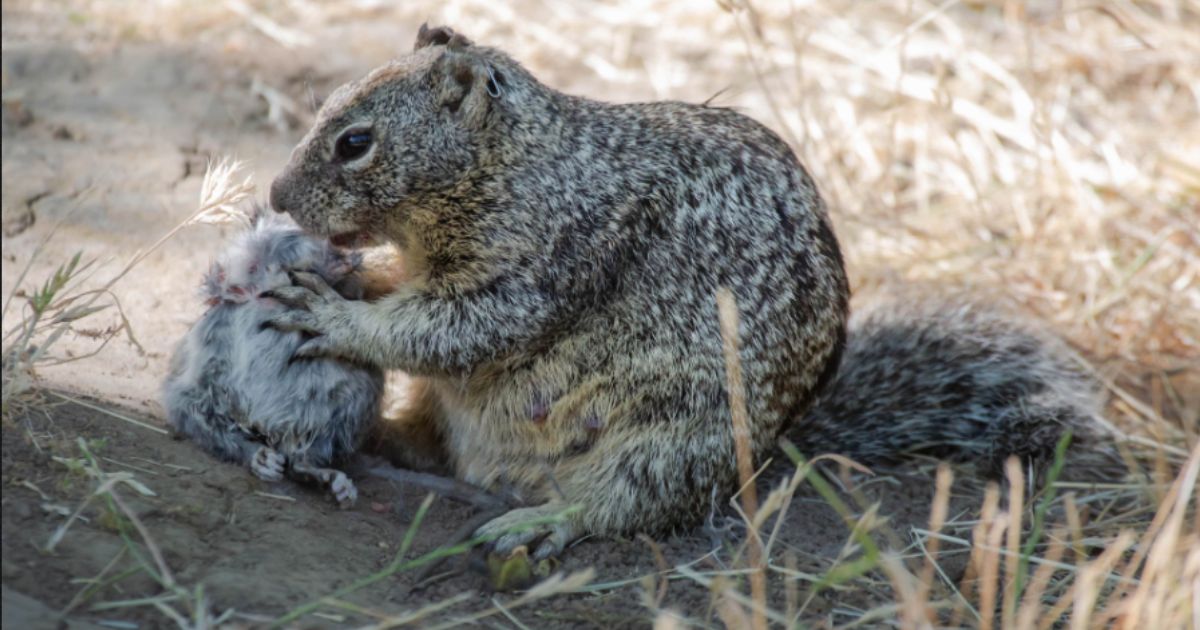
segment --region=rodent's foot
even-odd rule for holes
[[[533,552],[529,555],[535,560],[558,556],[567,545],[576,539],[582,534],[575,520],[569,516],[557,521],[547,521],[561,514],[567,506],[561,503],[548,503],[540,506],[514,509],[488,522],[475,532],[475,537],[495,537],[495,541],[490,545],[493,551],[502,556],[510,556],[516,548],[525,545]],[[535,524],[528,524],[532,521],[542,521]]]
[[[342,471],[336,471],[329,483],[330,489],[341,508],[349,508],[356,502],[358,494],[355,484]]]
[[[259,448],[254,454],[250,463],[251,471],[258,477],[267,481],[279,481],[283,479],[286,459],[283,455],[271,448],[265,446]]]
[[[293,461],[291,471],[294,480],[318,484],[327,487],[342,508],[350,508],[355,502],[358,495],[355,485],[344,472],[335,469],[322,467],[313,465],[302,456]]]

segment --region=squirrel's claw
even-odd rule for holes
[[[525,525],[530,521],[544,520],[557,515],[564,509],[565,505],[552,503],[534,507],[514,509],[488,522],[475,532],[475,537],[499,537],[490,545],[493,551],[502,556],[509,556],[517,547],[526,546],[531,550],[531,557],[536,560],[558,556],[572,542],[582,534],[573,520],[569,517],[563,521],[542,522],[535,525]]]
[[[273,299],[291,308],[308,309],[313,298],[315,297],[314,292],[306,288],[298,286],[284,286],[262,293],[261,297]]]
[[[324,336],[318,336],[304,342],[292,355],[292,359],[307,359],[322,358],[338,356],[328,337]]]
[[[298,347],[291,359],[346,357],[341,347],[331,340],[330,333],[337,334],[348,318],[346,310],[348,302],[327,285],[319,275],[302,272],[290,274],[296,285],[274,289],[269,295],[284,304],[288,308],[272,315],[265,321],[264,326],[285,332],[302,332],[313,336]]]
[[[275,315],[267,319],[264,324],[264,327],[286,332],[301,331],[299,332],[318,333],[316,319],[310,312],[299,310],[290,310]]]
[[[314,273],[300,272],[289,272],[289,279],[294,283],[290,286],[279,287],[262,293],[260,297],[273,299],[291,308],[308,310],[318,303],[344,299],[329,286],[322,277]]]
[[[301,287],[325,300],[342,299],[340,295],[318,274],[306,272],[290,272],[289,276],[295,286],[290,288]]]

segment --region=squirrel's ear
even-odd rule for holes
[[[434,81],[439,106],[464,121],[467,126],[476,127],[482,125],[491,106],[491,101],[503,96],[500,88],[503,80],[488,61],[468,48],[457,48],[452,38],[445,51],[433,66]]]
[[[456,33],[452,28],[443,26],[439,27],[429,28],[427,23],[421,25],[414,46],[414,51],[430,46],[437,45],[450,45],[453,41],[455,47],[464,47],[472,45],[470,40],[460,34]]]

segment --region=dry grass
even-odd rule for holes
[[[907,280],[974,288],[1010,300],[1053,325],[1096,364],[1112,395],[1107,418],[1128,437],[1129,476],[1111,484],[1056,483],[1026,497],[1022,470],[1010,466],[1008,491],[989,487],[975,521],[945,512],[952,476],[940,470],[928,530],[915,531],[920,556],[902,558],[886,525],[870,505],[851,506],[806,462],[756,508],[742,511],[758,552],[736,553],[746,564],[716,578],[681,565],[647,578],[693,580],[713,590],[711,618],[733,627],[814,623],[841,626],[1048,628],[1183,628],[1200,624],[1200,528],[1194,503],[1200,455],[1200,172],[1200,5],[1188,0],[1036,3],[815,0],[790,2],[623,0],[613,3],[453,0],[388,9],[376,3],[155,3],[134,15],[112,0],[82,3],[93,17],[91,28],[144,39],[227,38],[242,30],[317,59],[326,25],[358,21],[416,24],[425,19],[448,22],[478,41],[501,45],[554,85],[572,92],[627,99],[676,98],[735,106],[772,126],[791,142],[829,201],[858,292]],[[848,526],[847,554],[829,561],[822,575],[800,573],[788,554],[773,554],[769,517],[785,513],[797,489],[807,482],[840,511]],[[825,589],[847,586],[883,594],[867,608],[814,619],[806,608]],[[657,611],[662,596],[647,598],[658,628],[710,623],[705,611]],[[971,558],[962,581],[951,580],[937,560],[939,549],[969,550]],[[404,48],[390,38],[367,34],[355,44],[360,55],[375,59]],[[770,606],[755,579],[744,594],[740,579],[763,575],[786,594],[784,608]],[[441,609],[381,620],[380,626],[424,623]],[[274,85],[257,90],[303,116]],[[943,532],[973,531],[969,539]]]
[[[983,629],[1026,630],[1069,627],[1075,630],[1107,628],[1191,628],[1200,616],[1200,528],[1195,500],[1200,461],[1200,445],[1196,445],[1150,519],[1131,517],[1087,527],[1088,549],[1063,563],[1069,537],[1085,538],[1071,495],[1059,496],[1057,481],[1066,448],[1061,448],[1036,508],[1025,503],[1023,492],[1026,480],[1015,459],[1007,465],[1008,500],[1002,503],[1000,487],[989,483],[970,541],[941,536],[952,479],[948,466],[939,467],[929,530],[916,530],[928,544],[922,563],[905,562],[902,549],[876,544],[875,539],[895,540],[895,533],[874,516],[873,507],[856,514],[795,454],[799,467],[795,477],[772,493],[755,519],[744,516],[749,529],[759,532],[763,520],[790,501],[799,481],[806,478],[843,516],[859,545],[858,558],[832,560],[826,573],[813,581],[809,597],[837,583],[870,588],[873,571],[886,575],[894,602],[882,600],[838,623],[825,626],[850,628],[875,622],[907,629],[942,627],[971,627]],[[792,602],[791,568],[768,555],[765,563],[753,551],[759,543],[752,534],[740,546],[752,551],[723,579],[699,580],[713,589],[713,606],[726,627],[759,628],[763,615],[783,627],[794,627],[805,622],[790,603],[785,611],[770,609],[763,589],[752,580],[765,566],[782,584]],[[957,589],[937,564],[937,543],[944,539],[969,547],[972,559]],[[1046,514],[1057,503],[1065,521],[1054,528],[1047,544],[1042,543]],[[752,578],[749,597],[731,587],[728,580],[745,574]],[[1135,493],[1140,490],[1137,480],[1116,485]],[[684,577],[700,579],[692,570],[677,568]],[[1032,527],[1023,527],[1023,518],[1032,518]]]
[[[84,439],[77,438],[80,457],[53,457],[56,462],[94,482],[94,487],[64,523],[59,526],[43,549],[49,554],[63,540],[71,526],[94,500],[105,505],[104,519],[123,541],[121,549],[97,576],[81,580],[84,585],[61,612],[64,616],[104,589],[132,577],[145,575],[159,588],[159,593],[149,597],[136,597],[91,605],[91,611],[117,611],[146,606],[155,608],[176,627],[182,630],[209,630],[223,627],[235,612],[230,608],[215,616],[211,610],[202,585],[189,589],[177,581],[160,548],[137,514],[121,496],[119,489],[128,488],[141,495],[154,496],[155,492],[126,471],[112,473],[102,470],[92,448]],[[131,567],[113,572],[127,557]]]

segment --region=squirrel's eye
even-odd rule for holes
[[[371,146],[373,139],[370,131],[366,130],[352,130],[344,133],[338,138],[335,144],[335,156],[342,161],[347,161],[356,159],[363,156]]]

